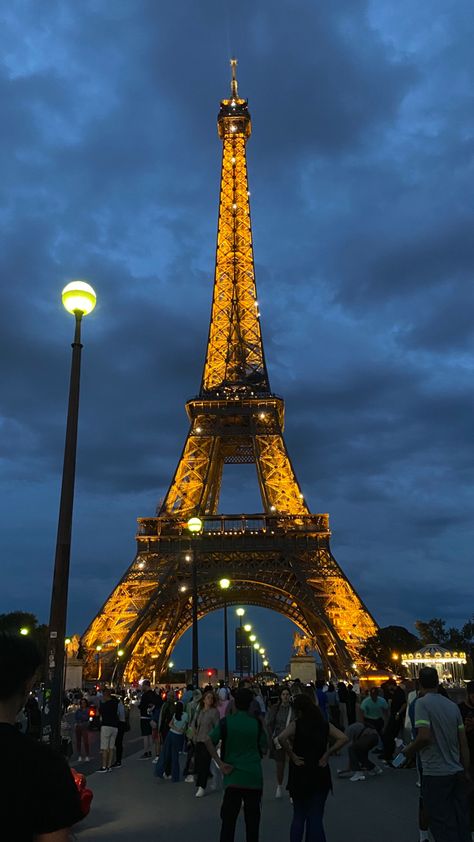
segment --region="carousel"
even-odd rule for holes
[[[401,662],[408,670],[409,674],[412,679],[417,679],[421,668],[424,667],[433,667],[437,670],[440,682],[448,682],[458,684],[462,684],[466,662],[466,653],[459,651],[451,651],[444,648],[437,644],[433,643],[423,647],[415,653],[401,654]]]

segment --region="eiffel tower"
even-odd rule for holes
[[[172,482],[156,517],[138,518],[137,555],[81,639],[87,676],[96,677],[98,650],[102,677],[130,680],[163,671],[178,640],[192,623],[190,549],[198,546],[198,618],[224,606],[224,598],[218,582],[224,576],[232,582],[226,594],[226,604],[258,605],[279,612],[294,622],[313,642],[332,675],[345,676],[364,663],[359,651],[365,640],[377,630],[375,622],[330,552],[329,515],[311,513],[297,480],[284,440],[284,400],[271,391],[263,348],[255,277],[245,144],[252,133],[248,102],[239,96],[236,75],[236,60],[232,60],[231,97],[221,101],[217,124],[223,147],[214,288],[207,350],[199,395],[186,403],[190,427]],[[217,514],[224,464],[255,463],[263,510],[260,514]],[[192,540],[186,525],[191,516],[199,516],[203,522],[202,534]]]

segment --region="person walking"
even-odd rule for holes
[[[340,722],[339,699],[338,694],[333,683],[329,681],[326,696],[328,710],[329,720],[336,728],[340,728]]]
[[[375,729],[379,735],[381,735],[387,719],[388,711],[388,703],[379,693],[379,688],[372,687],[367,697],[362,700],[360,707],[365,725]]]
[[[75,729],[76,745],[78,757],[78,762],[82,762],[82,745],[84,748],[84,758],[85,762],[89,762],[89,706],[87,700],[81,697],[78,708],[75,712],[74,717]]]
[[[100,734],[100,747],[102,759],[102,767],[98,770],[101,772],[110,772],[111,768],[112,758],[118,731],[118,725],[119,721],[118,714],[118,699],[112,696],[110,688],[106,687],[103,691],[103,697],[99,707],[101,723]]]
[[[277,784],[275,796],[279,800],[283,795],[283,786],[285,767],[286,753],[279,742],[278,737],[294,718],[293,707],[292,709],[290,692],[287,687],[283,687],[280,692],[279,699],[277,703],[271,706],[267,714],[267,727],[270,740],[269,757],[275,760]]]
[[[261,759],[267,748],[267,738],[260,719],[249,713],[254,697],[252,691],[244,687],[237,690],[234,700],[236,712],[220,721],[206,739],[204,744],[224,776],[224,794],[221,810],[221,825],[220,842],[234,842],[236,822],[243,802],[246,833],[246,842],[259,842],[259,831],[263,782]],[[221,757],[217,752],[217,744],[221,742]]]
[[[288,788],[293,804],[293,816],[290,832],[290,842],[302,842],[304,836],[306,842],[327,842],[323,824],[324,808],[328,793],[332,787],[328,758],[331,754],[336,753],[348,742],[348,737],[332,724],[326,722],[318,706],[314,705],[307,696],[299,695],[293,702],[295,718],[279,736],[279,741],[286,751],[290,759],[289,769]],[[329,739],[333,741],[331,746],[328,745]]]
[[[170,722],[170,726],[157,763],[155,769],[155,776],[161,778],[168,777],[166,769],[171,769],[171,777],[173,782],[179,782],[180,778],[179,755],[183,748],[184,744],[184,738],[188,724],[188,716],[184,709],[183,703],[179,700],[175,705],[174,713]]]
[[[206,691],[197,710],[194,728],[194,767],[196,778],[196,797],[204,797],[210,773],[211,757],[206,746],[206,740],[211,732],[219,722],[219,713],[216,704],[216,700],[213,691]]]
[[[35,676],[43,661],[43,657],[31,639],[23,636],[0,632],[0,742],[2,762],[0,768],[0,799],[1,833],[5,842],[46,842],[50,840],[65,842],[70,838],[70,828],[83,818],[79,793],[66,760],[49,746],[20,732],[15,724],[17,714],[23,707],[34,684]]]
[[[142,693],[139,704],[140,716],[140,723],[141,735],[143,738],[144,751],[140,759],[151,759],[152,755],[152,726],[151,719],[153,711],[157,706],[161,707],[162,703],[162,699],[155,691],[151,689],[150,681],[146,678],[142,683]]]
[[[115,744],[115,760],[111,768],[120,768],[122,764],[123,750],[123,740],[127,725],[127,720],[126,711],[123,698],[119,697],[117,710],[118,720],[118,729]]]
[[[419,680],[423,694],[415,701],[415,725],[417,732],[415,739],[401,751],[410,759],[419,753],[422,766],[421,792],[430,830],[435,842],[470,842],[468,788],[472,783],[469,772],[470,764],[469,748],[460,710],[456,704],[438,692],[439,678],[435,668],[425,667],[420,670]]]

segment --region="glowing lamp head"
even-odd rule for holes
[[[265,649],[263,648],[259,648],[259,653],[263,655],[265,654]]]
[[[237,608],[236,611],[236,615],[240,617],[242,617],[245,613],[245,609],[241,608]]]
[[[29,633],[29,629],[25,627],[22,627],[20,630],[20,634],[23,636],[27,636]]]
[[[202,520],[198,517],[192,517],[187,521],[187,526],[188,530],[192,533],[197,533],[201,532],[202,528]]]
[[[247,633],[251,631],[252,627],[251,624],[245,624],[244,627],[244,629]]]
[[[256,641],[256,635],[252,634],[249,638],[252,643]]]
[[[220,588],[225,590],[229,588],[231,583],[230,584],[230,580],[226,578],[224,578],[219,581]]]
[[[254,649],[259,650],[260,648],[260,644],[257,642],[255,642],[254,645]]]
[[[72,314],[80,313],[82,315],[87,315],[93,310],[96,304],[96,295],[94,289],[87,282],[79,280],[75,280],[66,285],[62,292],[62,301],[66,310]]]
[[[170,661],[168,665],[170,669],[174,667],[174,662]]]
[[[118,653],[118,657],[122,657],[124,655],[124,651],[123,649],[119,649],[117,655]]]
[[[96,647],[96,651],[100,652],[102,650],[102,646],[101,645],[97,645]]]
[[[68,637],[66,637],[65,640],[65,644],[68,645],[71,643],[71,639]]]

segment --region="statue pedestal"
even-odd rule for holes
[[[82,688],[83,660],[75,658],[67,658],[66,661],[65,678],[65,682],[64,686],[66,691],[71,689]]]
[[[290,661],[290,671],[292,679],[298,678],[304,685],[316,681],[316,663],[315,658],[311,655],[294,655]]]

